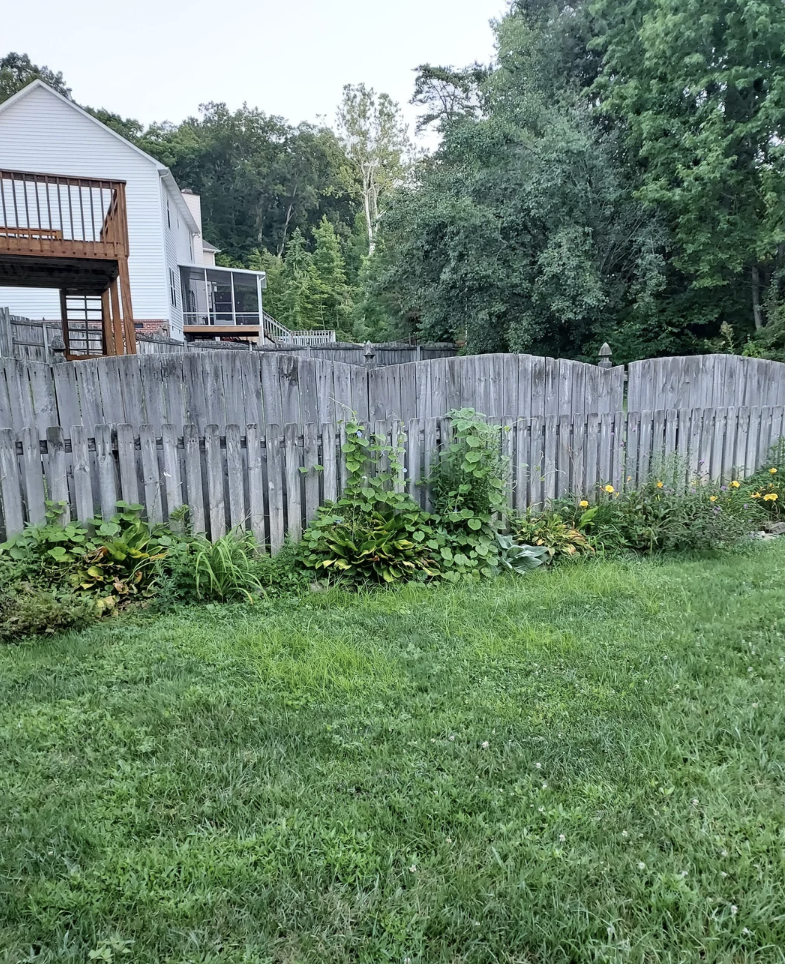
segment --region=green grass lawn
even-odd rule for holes
[[[785,541],[714,560],[586,563],[476,587],[407,590],[363,596],[330,593],[249,607],[215,607],[113,621],[87,633],[0,649],[0,961],[257,962],[399,962],[761,962],[785,960]]]

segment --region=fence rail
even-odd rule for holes
[[[330,422],[263,426],[230,424],[222,431],[215,425],[162,426],[98,425],[89,433],[85,426],[49,427],[42,441],[36,428],[0,429],[0,535],[7,537],[44,518],[46,499],[69,504],[65,517],[89,521],[95,514],[112,515],[116,501],[142,502],[148,519],[161,522],[184,503],[190,507],[193,526],[215,540],[237,526],[253,532],[260,544],[276,552],[287,535],[296,540],[321,503],[335,499],[345,486],[346,470],[341,448],[343,427]],[[785,406],[536,415],[525,419],[506,417],[488,420],[501,426],[500,449],[509,460],[508,503],[518,511],[571,492],[591,498],[599,483],[611,483],[618,489],[645,481],[654,460],[676,454],[683,458],[686,479],[700,474],[717,481],[744,477],[764,464],[768,448],[784,434]],[[414,418],[405,423],[393,418],[368,423],[367,429],[404,448],[404,470],[398,481],[425,509],[429,507],[428,475],[451,431],[445,418]]]

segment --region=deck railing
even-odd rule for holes
[[[0,254],[109,259],[128,257],[128,243],[125,182],[14,171],[0,169]]]

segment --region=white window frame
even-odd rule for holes
[[[175,273],[173,269],[169,267],[169,277],[170,299],[171,304],[173,307],[177,307],[177,286]]]

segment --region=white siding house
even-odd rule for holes
[[[183,339],[183,278],[186,273],[209,262],[216,249],[202,240],[201,209],[197,195],[181,193],[169,169],[74,104],[38,79],[0,105],[0,169],[58,175],[126,181],[129,245],[129,268],[133,313],[137,329],[148,331],[162,330],[177,339]],[[60,319],[59,296],[57,290],[4,287],[0,289],[0,306],[10,308],[12,313],[34,319]],[[264,275],[259,275],[260,291],[264,284]]]

